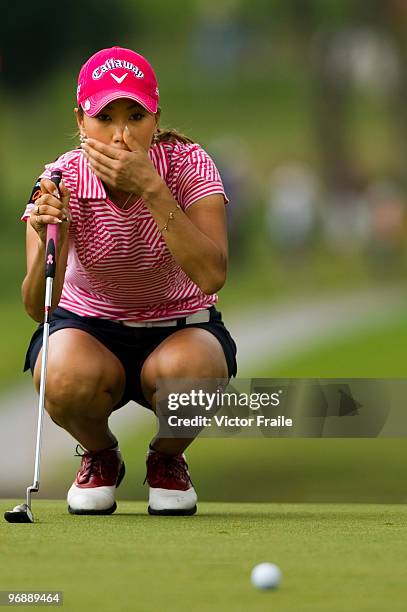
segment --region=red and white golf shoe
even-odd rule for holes
[[[118,447],[105,449],[97,451],[87,451],[77,444],[76,453],[82,457],[81,465],[74,482],[69,490],[67,495],[68,509],[71,514],[90,515],[104,515],[111,514],[116,510],[115,491],[125,475],[125,466],[120,451]],[[83,449],[83,454],[79,453],[78,449]]]
[[[191,515],[195,513],[197,509],[197,496],[191,481],[184,453],[171,456],[158,451],[148,450],[146,463],[147,467],[147,474],[144,483],[147,481],[149,485],[149,500],[148,513],[154,515]]]

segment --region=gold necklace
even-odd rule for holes
[[[128,203],[130,199],[134,194],[135,193],[131,192],[125,202],[122,207],[122,209],[126,209],[125,208]]]

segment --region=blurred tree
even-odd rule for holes
[[[384,4],[383,10],[384,16],[383,22],[387,27],[392,37],[397,50],[401,67],[399,71],[399,76],[396,87],[394,92],[395,124],[400,153],[399,158],[399,177],[407,189],[407,180],[405,170],[405,160],[407,156],[407,39],[406,35],[407,31],[407,2],[404,0],[387,0]]]
[[[353,18],[352,9],[348,2],[336,2],[324,3],[319,0],[295,0],[293,4],[297,4],[299,8],[291,13],[298,34],[304,45],[303,56],[307,59],[311,80],[312,115],[315,135],[319,154],[320,165],[325,185],[329,190],[333,190],[344,181],[351,180],[353,162],[346,136],[347,106],[350,90],[348,75],[342,68],[338,54],[344,41],[341,36],[344,26]]]
[[[129,33],[133,35],[137,34],[137,21],[134,17],[134,8],[132,8],[133,19],[127,19],[126,3],[114,2],[107,0],[89,0],[85,5],[79,0],[72,0],[58,11],[57,5],[51,0],[42,0],[35,3],[9,3],[0,20],[0,69],[2,87],[13,93],[24,91],[36,87],[48,77],[50,72],[70,56],[85,57],[102,48],[119,44]]]
[[[372,36],[375,48],[379,48],[380,32],[383,28],[383,0],[368,0],[360,3],[347,0],[327,2],[323,0],[292,0],[288,4],[290,8],[288,15],[296,41],[296,45],[304,62],[304,69],[310,76],[311,115],[320,168],[327,193],[353,193],[356,198],[365,185],[365,178],[361,173],[349,135],[350,103],[354,94],[354,78],[355,60],[363,49],[363,33],[370,29],[376,36]]]

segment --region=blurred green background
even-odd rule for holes
[[[26,346],[35,325],[23,311],[19,289],[25,273],[24,225],[18,220],[43,165],[76,145],[74,115],[76,80],[81,64],[97,49],[114,45],[130,47],[149,58],[159,79],[163,126],[178,128],[205,147],[220,169],[231,202],[227,207],[230,243],[229,277],[219,296],[219,308],[239,347],[239,376],[290,377],[405,377],[407,328],[405,302],[406,246],[407,38],[407,5],[399,0],[331,0],[224,0],[112,2],[91,0],[85,7],[76,0],[70,3],[71,21],[55,19],[53,2],[39,2],[23,11],[10,5],[1,22],[1,94],[2,135],[0,181],[2,207],[1,274],[2,356],[0,362],[0,384],[3,395],[0,416],[9,414],[9,394],[20,393],[30,376],[21,372]],[[203,499],[253,501],[406,501],[407,495],[400,485],[407,466],[404,438],[387,440],[197,440],[188,453],[193,478]],[[144,453],[155,424],[127,426],[120,440],[127,459],[129,476],[121,491],[125,498],[143,499]],[[46,475],[45,494],[63,497],[78,461],[54,457],[59,467]],[[272,339],[278,331],[281,336],[277,349]],[[326,316],[330,324],[322,329],[319,321]],[[12,490],[3,485],[2,494],[12,496]],[[32,391],[32,410],[36,408],[36,394]],[[6,428],[0,428],[6,446]]]

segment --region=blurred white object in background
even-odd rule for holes
[[[271,173],[269,184],[269,192],[266,204],[266,221],[269,233],[273,243],[283,250],[293,250],[304,247],[311,240],[316,221],[317,202],[319,198],[320,186],[318,178],[313,168],[303,163],[293,161],[277,167]]]
[[[346,80],[360,87],[375,93],[389,94],[396,89],[401,75],[402,65],[397,48],[390,35],[382,30],[367,26],[348,26],[329,33],[323,30],[317,31],[314,37],[314,51],[324,38],[324,49],[326,65],[333,77],[342,80]]]
[[[327,246],[331,251],[350,254],[364,251],[370,236],[370,213],[367,200],[364,194],[360,191],[349,186],[338,188],[327,197],[326,204],[322,210],[322,225],[324,238]]]

